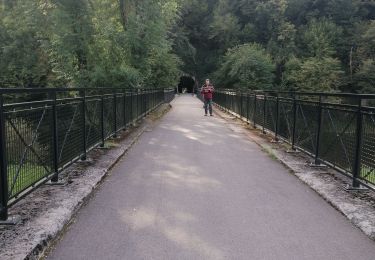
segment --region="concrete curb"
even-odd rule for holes
[[[375,193],[370,191],[360,192],[347,191],[345,188],[350,183],[350,179],[330,168],[313,168],[308,165],[313,159],[302,153],[292,154],[286,152],[286,146],[281,143],[270,143],[271,139],[270,135],[261,133],[257,130],[250,129],[243,120],[236,115],[221,111],[215,107],[216,114],[223,120],[227,122],[228,127],[234,131],[242,133],[256,143],[265,152],[272,158],[279,161],[304,183],[321,196],[325,200],[346,217],[351,223],[362,231],[371,239],[375,241]],[[229,116],[236,116],[234,118]]]
[[[20,215],[23,220],[15,226],[6,226],[0,227],[0,259],[5,260],[12,259],[38,259],[43,253],[64,231],[72,221],[79,210],[89,200],[96,190],[109,174],[111,170],[116,164],[132,147],[142,135],[146,131],[151,128],[153,123],[149,121],[160,119],[161,116],[155,116],[156,113],[164,114],[170,106],[162,106],[148,117],[154,117],[155,118],[143,120],[139,127],[127,133],[112,143],[113,148],[109,149],[96,149],[90,152],[88,158],[87,162],[77,162],[60,174],[60,177],[68,184],[61,186],[53,186],[44,185],[17,204],[12,207],[10,213]]]

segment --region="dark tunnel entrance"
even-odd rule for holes
[[[189,93],[193,93],[194,91],[195,81],[192,77],[188,76],[183,76],[180,78],[180,82],[178,86],[178,92],[181,93],[185,93],[183,92]]]

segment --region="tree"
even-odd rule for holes
[[[1,72],[0,85],[5,86],[28,87],[63,87],[102,87],[107,86],[120,87],[161,86],[160,82],[169,82],[169,85],[176,85],[181,62],[173,51],[174,39],[170,34],[178,19],[178,14],[181,0],[162,0],[158,1],[144,0],[137,1],[85,0],[25,0],[23,1],[5,1],[4,10],[0,10],[0,66]],[[160,80],[154,75],[163,75]],[[15,17],[24,17],[16,20]]]
[[[340,37],[341,37],[342,31],[339,27],[332,22],[326,19],[318,20],[314,19],[309,22],[308,26],[303,35],[303,42],[306,47],[305,55],[312,57],[331,57],[336,55],[335,45]]]
[[[321,92],[333,92],[337,90],[340,85],[343,74],[344,73],[341,69],[341,65],[338,59],[327,57],[322,58],[320,57],[312,57],[304,60],[293,58],[287,62],[284,77],[283,87],[288,90],[294,91]]]
[[[49,85],[49,78],[52,73],[48,55],[46,48],[48,45],[48,40],[45,35],[49,30],[47,17],[43,14],[45,6],[41,5],[41,1],[17,1],[12,3],[8,2],[0,13],[0,69],[1,71],[0,84],[6,87],[10,86],[27,87],[45,87]],[[22,19],[15,19],[15,17],[25,17]]]
[[[265,49],[258,44],[244,44],[229,50],[225,56],[223,65],[220,68],[217,75],[219,82],[224,85],[231,85],[237,88],[254,89],[272,89],[273,87],[274,74],[275,66],[270,55],[266,53]]]

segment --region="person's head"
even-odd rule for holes
[[[205,83],[207,84],[205,85],[210,85],[210,79],[206,79]]]

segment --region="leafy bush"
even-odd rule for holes
[[[224,86],[233,86],[237,88],[254,89],[273,89],[275,64],[274,64],[270,55],[265,50],[265,49],[258,44],[245,44],[228,50],[224,58],[224,61],[219,70],[216,76],[219,80],[218,83]]]

